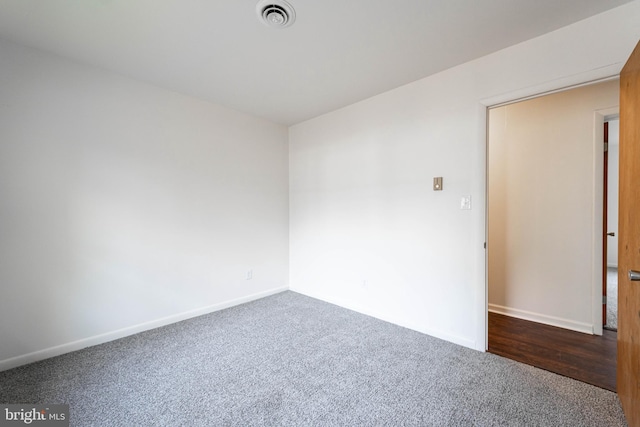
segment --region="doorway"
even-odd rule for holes
[[[606,231],[603,222],[603,138],[596,141],[594,117],[598,111],[608,111],[618,106],[619,81],[612,80],[488,109],[487,192],[488,231],[487,242],[489,329],[488,351],[494,352],[498,340],[503,347],[517,348],[519,360],[532,364],[530,355],[542,353],[540,345],[517,333],[508,339],[498,333],[508,323],[520,331],[529,330],[532,336],[543,335],[546,339],[555,330],[569,333],[550,345],[547,353],[552,365],[557,362],[571,360],[571,353],[584,338],[592,345],[604,344],[601,374],[615,381],[615,332],[603,331],[602,295],[603,285],[603,236]],[[582,369],[573,362],[565,366],[569,373]],[[598,365],[598,353],[593,364]]]

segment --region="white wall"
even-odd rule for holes
[[[607,215],[608,227],[606,231],[615,233],[614,237],[608,237],[607,248],[607,265],[610,267],[618,267],[618,224],[619,162],[619,119],[609,121],[609,140],[608,163],[608,206]]]
[[[488,161],[488,269],[489,309],[495,312],[589,333],[593,332],[593,285],[601,287],[601,275],[593,277],[592,256],[603,244],[596,239],[594,224],[602,221],[602,209],[595,209],[594,204],[601,206],[594,183],[602,180],[602,173],[596,174],[595,162],[602,162],[603,140],[594,141],[594,112],[617,107],[619,100],[619,81],[615,80],[570,90],[492,109],[489,114]]]
[[[290,127],[290,285],[292,289],[480,350],[485,350],[486,310],[485,263],[483,244],[485,237],[485,168],[486,106],[618,73],[640,36],[640,0],[611,11],[303,123]],[[432,177],[444,176],[444,192],[432,192]],[[473,205],[470,211],[460,210],[460,197],[471,194]]]
[[[287,131],[285,127],[120,76],[0,41],[0,303],[0,368],[6,368],[208,311],[288,288],[288,210]],[[253,280],[246,280],[247,269],[253,269]]]

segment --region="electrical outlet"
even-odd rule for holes
[[[251,280],[253,275],[253,273],[252,269],[249,269],[248,271],[247,269],[246,280]]]

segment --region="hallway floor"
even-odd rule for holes
[[[591,335],[489,312],[489,352],[547,370],[615,392],[616,386],[617,332],[604,330],[602,336]]]

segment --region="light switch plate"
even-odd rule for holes
[[[443,178],[441,177],[434,177],[433,182],[433,190],[436,191],[442,191],[443,187]]]
[[[461,197],[460,209],[463,210],[471,210],[471,197],[470,195],[466,195]]]

